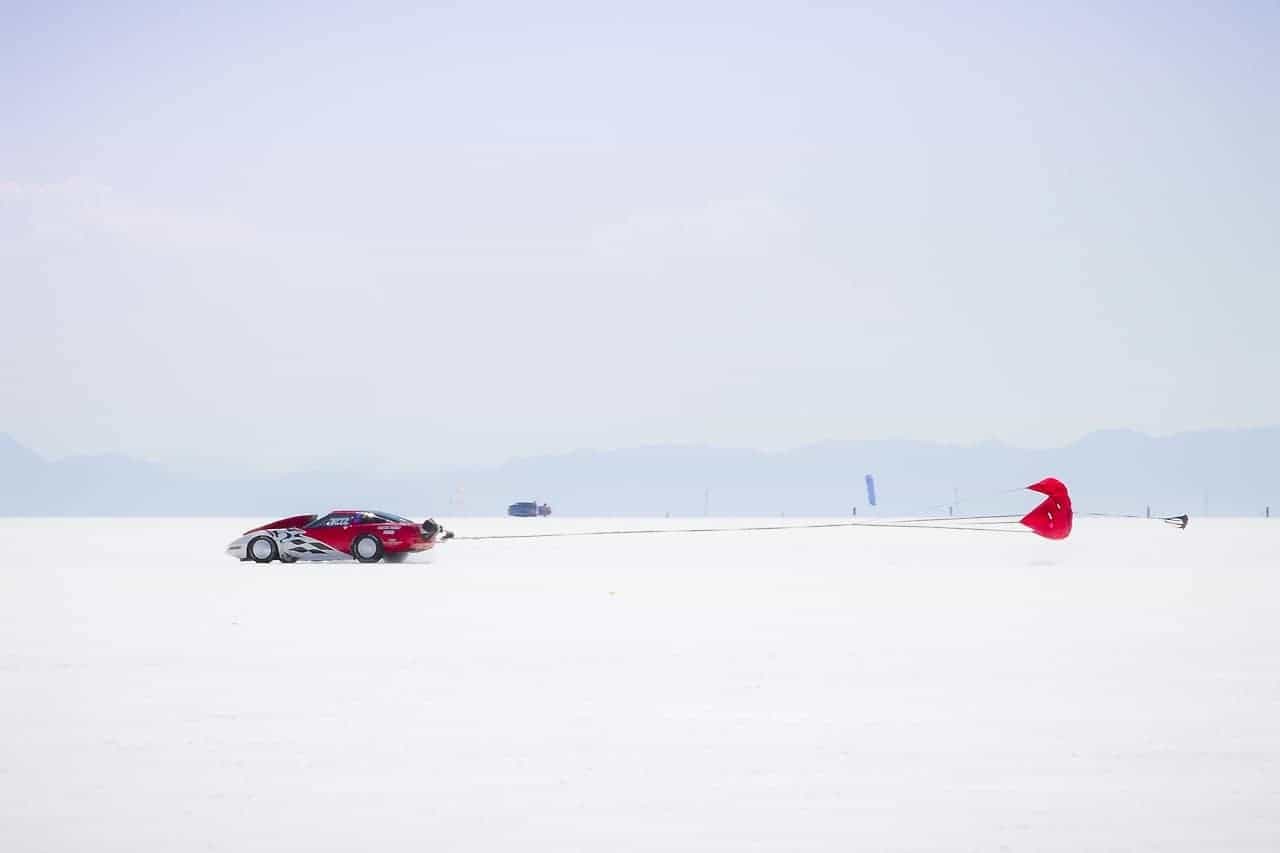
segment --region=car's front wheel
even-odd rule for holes
[[[259,563],[268,563],[279,556],[276,544],[270,537],[260,536],[250,541],[247,547],[247,553],[252,560]]]
[[[359,561],[363,563],[374,563],[380,560],[384,553],[382,544],[376,536],[368,534],[359,537],[352,543],[352,554]]]

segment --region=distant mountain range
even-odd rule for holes
[[[856,505],[861,516],[1012,511],[1034,500],[1016,488],[1049,474],[1069,484],[1082,511],[1143,513],[1148,504],[1156,514],[1260,515],[1268,504],[1280,515],[1280,427],[1247,430],[1193,432],[1158,438],[1128,431],[1099,431],[1060,449],[1026,450],[992,442],[963,447],[916,441],[830,441],[780,453],[692,446],[661,446],[517,459],[498,466],[443,469],[427,474],[394,478],[320,472],[280,476],[200,477],[174,472],[155,464],[119,455],[77,456],[49,461],[0,433],[0,516],[132,516],[221,515],[274,517],[341,506],[378,508],[416,516],[499,515],[516,499],[550,502],[557,515],[849,515]],[[869,472],[877,478],[879,507],[868,508],[863,478]]]

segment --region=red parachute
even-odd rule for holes
[[[1068,538],[1072,528],[1073,514],[1071,500],[1066,486],[1058,479],[1049,477],[1028,486],[1030,490],[1046,495],[1046,499],[1020,519],[1021,523],[1037,534],[1048,539],[1058,540]]]

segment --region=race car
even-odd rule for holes
[[[336,510],[323,515],[302,515],[285,518],[251,529],[228,545],[226,553],[239,560],[266,563],[276,560],[289,563],[301,560],[310,561],[356,560],[365,563],[374,563],[385,558],[392,562],[401,561],[412,553],[426,551],[438,542],[454,537],[451,533],[430,518],[420,525],[406,518],[380,511]]]

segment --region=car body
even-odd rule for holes
[[[421,524],[390,513],[364,510],[336,510],[323,515],[299,515],[277,520],[249,530],[228,545],[226,550],[229,555],[241,561],[269,562],[356,560],[361,562],[398,561],[413,553],[429,550],[441,540],[451,538],[451,534],[430,518]]]

